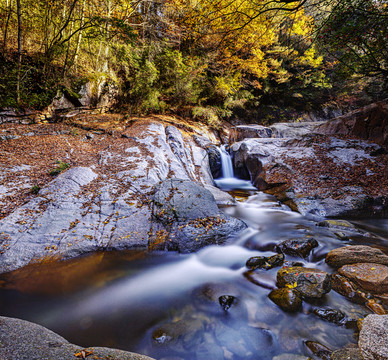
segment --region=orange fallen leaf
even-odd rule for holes
[[[85,349],[79,352],[74,354],[75,357],[85,359],[87,359],[85,358],[93,353],[93,350],[87,350]]]

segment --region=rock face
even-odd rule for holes
[[[326,134],[330,134],[334,135],[337,134],[348,135],[359,138],[366,139],[385,146],[386,148],[388,145],[388,98],[386,100],[372,104],[329,121],[316,127],[316,131]]]
[[[365,360],[382,360],[387,359],[388,355],[388,315],[369,315],[362,321],[362,326],[359,337],[359,348],[362,354],[362,358]]]
[[[381,294],[388,293],[388,267],[384,265],[371,263],[357,263],[359,264],[346,265],[342,266],[338,271],[341,275],[346,277],[355,283],[363,289],[367,291],[371,291],[375,293]]]
[[[255,124],[249,124],[247,125],[238,125],[231,129],[229,136],[229,143],[232,143],[244,140],[246,138],[268,138],[272,137],[272,131],[270,128]]]
[[[263,190],[275,188],[274,192],[283,200],[291,201],[294,208],[304,215],[319,217],[385,217],[388,210],[387,201],[388,183],[383,175],[386,170],[388,156],[384,154],[376,155],[382,147],[359,140],[345,140],[331,136],[321,136],[309,134],[297,139],[283,138],[262,138],[248,139],[232,144],[231,149],[236,173],[243,177],[250,179],[259,190]],[[343,176],[345,170],[347,175]]]
[[[213,178],[218,178],[222,176],[221,155],[217,147],[213,146],[208,146],[206,149],[208,154],[209,160],[209,164],[210,168]]]
[[[380,264],[388,266],[388,256],[384,254],[381,250],[369,246],[359,245],[353,246],[347,246],[339,248],[332,250],[327,254],[326,259],[326,263],[334,268],[338,268],[344,265],[354,264],[359,263],[373,263]]]
[[[51,135],[46,133],[55,125],[47,124],[43,130],[36,124],[37,130],[46,132],[45,138],[33,135],[28,137],[35,151],[39,151],[41,162],[38,166],[46,166],[44,157],[50,155],[46,148],[49,140],[55,144],[57,154],[71,163],[72,167],[59,175],[41,188],[39,192],[0,220],[0,273],[14,270],[30,263],[50,259],[66,259],[97,250],[118,249],[151,250],[162,246],[155,246],[160,241],[174,238],[172,245],[165,247],[187,252],[195,250],[207,244],[223,242],[229,235],[245,228],[245,224],[238,220],[222,215],[219,211],[212,195],[201,186],[207,186],[216,194],[219,201],[228,201],[229,196],[220,194],[221,190],[212,188],[213,183],[206,150],[198,146],[190,135],[162,122],[146,121],[134,121],[126,130],[120,125],[117,130],[109,130],[114,136],[97,130],[92,137],[80,136],[81,129],[74,136],[64,125],[60,133],[54,127]],[[163,216],[156,216],[157,209],[153,205],[153,194],[158,184],[173,177],[184,180],[178,187],[187,197],[181,199],[180,213],[171,226]],[[26,179],[30,172],[41,170],[32,163],[15,169],[13,165],[2,164],[0,176],[5,185],[0,191],[0,204],[11,205],[7,198],[9,194],[17,193],[18,187],[31,186]],[[178,203],[171,204],[166,199],[161,204],[171,211]],[[26,141],[25,137],[12,140],[14,148]],[[189,198],[193,206],[198,203],[204,206],[205,212],[198,207],[189,209]],[[196,192],[194,196],[188,196],[191,190]]]
[[[29,360],[34,359],[49,360],[76,359],[76,353],[80,359],[82,356],[82,351],[90,355],[90,358],[95,357],[99,359],[136,360],[153,360],[149,357],[129,352],[107,348],[91,347],[85,349],[79,346],[70,343],[60,336],[42,326],[25,321],[6,317],[0,317],[0,359],[7,359]]]
[[[289,268],[283,268],[278,271],[277,276],[277,283],[278,287],[289,287],[299,292],[303,297],[312,298],[320,298],[331,290],[330,275],[322,270],[300,267],[291,267]]]

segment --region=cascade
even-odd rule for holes
[[[228,153],[226,149],[226,145],[222,145],[220,148],[221,163],[222,171],[223,178],[233,178],[234,176],[233,166],[231,157],[229,153]]]
[[[228,191],[238,189],[242,189],[247,191],[251,190],[252,192],[258,190],[253,186],[249,180],[245,180],[239,179],[234,176],[234,171],[231,157],[226,149],[227,145],[222,145],[219,149],[220,154],[221,158],[221,163],[222,177],[214,180],[216,186],[225,191]]]

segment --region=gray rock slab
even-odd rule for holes
[[[138,354],[114,349],[98,347],[90,347],[85,349],[79,346],[70,343],[62,337],[48,329],[36,324],[23,320],[6,317],[0,317],[0,359],[25,360],[53,360],[76,359],[75,354],[79,353],[83,350],[91,352],[91,356],[96,356],[100,359],[135,360],[152,360],[152,358]]]

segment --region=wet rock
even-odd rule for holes
[[[352,283],[349,279],[336,273],[331,276],[331,285],[333,290],[346,297],[353,302],[359,304],[363,304],[367,301],[365,293],[357,289],[356,285]]]
[[[380,360],[387,359],[388,349],[388,315],[369,315],[362,321],[362,325],[359,337],[359,349],[361,350],[362,356],[364,360]]]
[[[388,292],[388,266],[372,263],[357,263],[359,264],[345,265],[338,269],[339,274],[345,276],[363,289],[369,291],[382,294]]]
[[[75,354],[79,353],[83,350],[90,352],[92,356],[90,358],[95,357],[102,360],[153,360],[149,357],[134,353],[113,349],[97,347],[90,347],[86,349],[70,343],[60,336],[49,330],[39,325],[22,320],[5,317],[0,317],[0,344],[0,359],[7,359],[30,360],[32,359],[51,360],[76,359]]]
[[[347,322],[346,316],[344,313],[338,310],[332,309],[321,309],[317,308],[313,310],[313,313],[322,319],[335,324],[338,325],[343,325]]]
[[[320,298],[330,291],[331,287],[330,282],[330,275],[324,271],[316,269],[300,267],[293,267],[289,268],[283,268],[278,271],[277,276],[277,283],[278,287],[291,287],[299,292],[303,297],[312,298]]]
[[[209,158],[209,165],[212,176],[216,179],[222,176],[222,174],[221,155],[219,149],[215,146],[214,145],[206,148],[207,153]]]
[[[340,240],[344,241],[349,240],[349,238],[345,233],[341,232],[334,232],[334,235]]]
[[[379,264],[388,265],[388,256],[386,255],[379,249],[368,246],[362,245],[352,245],[338,248],[330,251],[326,257],[326,263],[334,268],[338,268],[344,265],[359,263],[372,263]]]
[[[363,360],[360,350],[356,347],[351,347],[342,349],[333,352],[330,357],[330,360]]]
[[[246,262],[246,266],[247,268],[252,270],[259,269],[263,269],[268,270],[275,267],[280,266],[283,264],[284,260],[284,255],[282,254],[279,254],[268,257],[260,256],[252,257]]]
[[[289,312],[295,312],[300,309],[302,305],[302,301],[300,297],[298,292],[292,289],[285,288],[276,289],[272,290],[268,296],[271,300],[283,310]]]
[[[231,306],[236,302],[236,298],[233,296],[227,295],[223,295],[219,297],[219,302],[224,311],[228,311]]]
[[[318,223],[319,226],[331,228],[349,230],[355,230],[356,228],[353,224],[345,220],[336,220],[330,219],[332,220],[325,220]]]
[[[315,247],[318,247],[318,243],[313,237],[308,239],[292,239],[286,240],[282,242],[275,247],[275,250],[284,254],[306,258]]]
[[[153,249],[166,249],[177,250],[185,253],[195,251],[207,245],[223,243],[228,237],[241,231],[246,228],[245,223],[238,219],[227,216],[219,210],[214,198],[210,192],[192,181],[179,179],[169,179],[164,181],[156,187],[153,199],[153,219],[162,226],[153,228],[151,244]]]
[[[387,312],[381,304],[379,303],[374,299],[368,299],[365,304],[366,307],[370,310],[376,314],[380,315],[384,315],[388,313]]]
[[[331,350],[325,346],[317,342],[313,341],[306,341],[305,344],[308,349],[312,352],[312,354],[320,359],[325,360],[330,360],[330,356],[332,352],[332,350]]]

